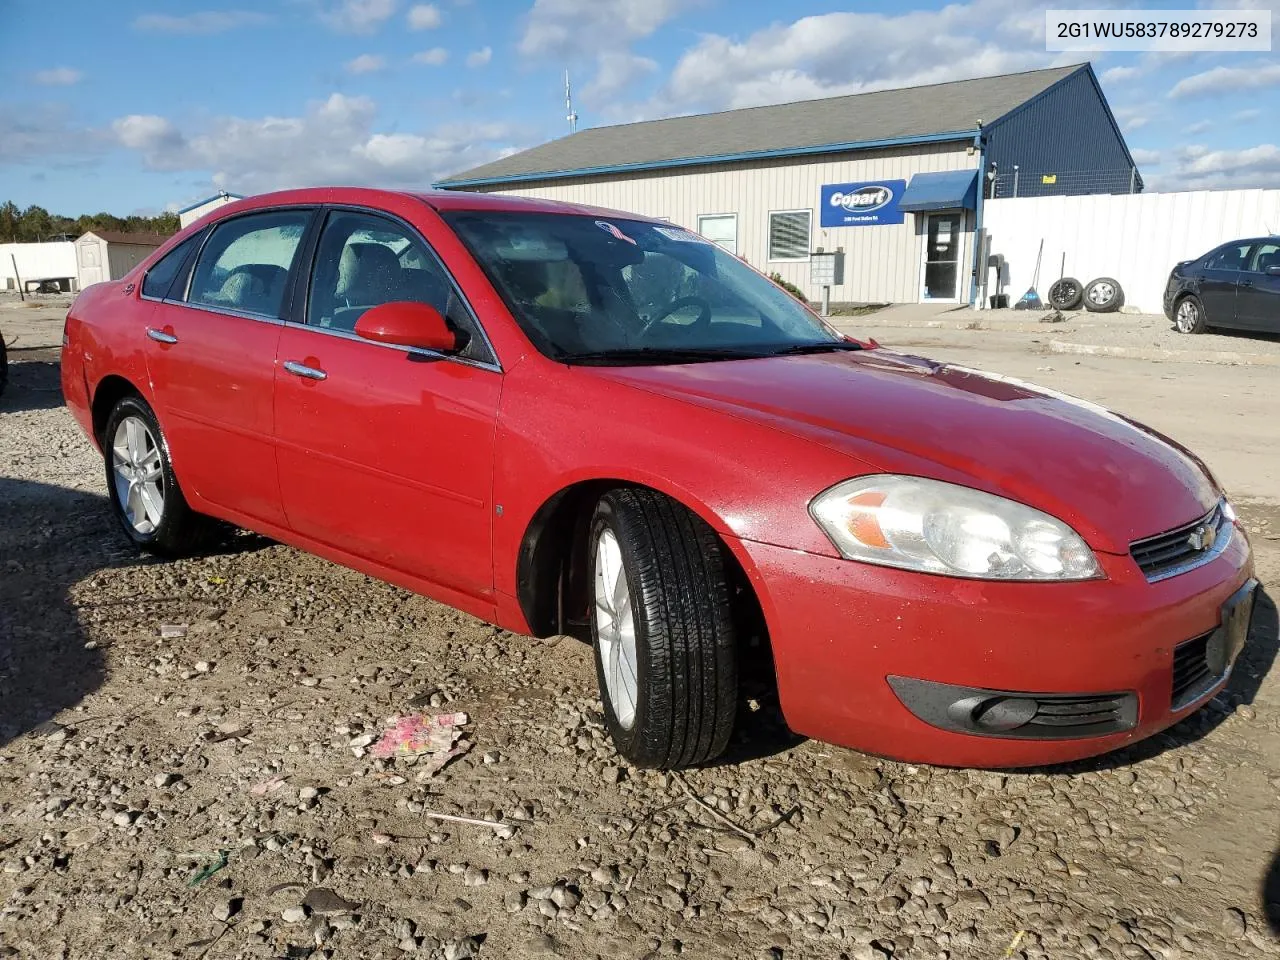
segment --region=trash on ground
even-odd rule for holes
[[[418,780],[430,778],[452,759],[465,753],[471,748],[471,742],[459,739],[464,735],[460,727],[470,721],[466,713],[458,712],[432,716],[413,714],[395,718],[371,749],[372,756],[380,758],[421,758]]]
[[[1067,318],[1063,315],[1061,311],[1056,309],[1040,317],[1038,322],[1043,323],[1061,323],[1066,322]]]
[[[248,791],[254,796],[263,797],[273,793],[283,787],[287,779],[285,775],[275,775],[251,787]]]
[[[166,639],[181,638],[187,636],[188,626],[179,624],[162,624],[159,628],[160,637]]]
[[[228,850],[220,850],[217,854],[217,858],[193,875],[186,885],[189,887],[195,887],[202,883],[224,868],[228,865]]]
[[[514,825],[500,821],[491,820],[427,811],[423,811],[423,816],[434,820],[491,827],[501,839],[510,839],[514,834],[516,829]]]

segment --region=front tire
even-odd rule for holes
[[[109,500],[126,536],[140,549],[166,557],[176,557],[191,554],[207,543],[212,529],[212,521],[190,509],[173,472],[166,443],[158,421],[149,405],[140,396],[130,395],[119,400],[108,418],[102,440]]]
[[[723,543],[705,522],[661,493],[639,489],[615,489],[598,501],[589,530],[589,580],[592,597],[591,630],[606,725],[620,754],[636,766],[674,769],[704,763],[723,753],[733,729],[737,697],[736,641]]]
[[[1188,295],[1178,302],[1174,314],[1174,327],[1179,333],[1188,334],[1196,334],[1203,333],[1207,326],[1202,302],[1195,295]]]

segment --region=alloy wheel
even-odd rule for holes
[[[595,547],[595,574],[594,593],[596,630],[605,683],[605,693],[621,728],[630,730],[635,721],[638,692],[638,661],[635,620],[629,588],[620,545],[613,531],[606,526],[599,534]]]
[[[140,417],[128,416],[121,420],[114,434],[112,445],[112,459],[116,496],[121,509],[132,528],[137,534],[146,535],[154,533],[164,517],[165,493],[162,457],[156,438],[147,424]]]
[[[1087,294],[1091,302],[1097,305],[1108,303],[1115,296],[1115,288],[1110,283],[1102,282],[1096,282],[1089,287]]]
[[[1197,318],[1197,311],[1194,303],[1189,300],[1184,300],[1179,306],[1176,315],[1176,325],[1178,330],[1183,333],[1189,333],[1194,329]]]

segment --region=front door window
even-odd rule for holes
[[[925,299],[957,300],[960,260],[962,212],[929,215],[927,220],[923,294]]]

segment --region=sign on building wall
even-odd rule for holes
[[[869,182],[823,185],[821,189],[821,227],[835,227],[899,224],[904,223],[904,214],[897,206],[906,187],[906,181],[899,179]]]

